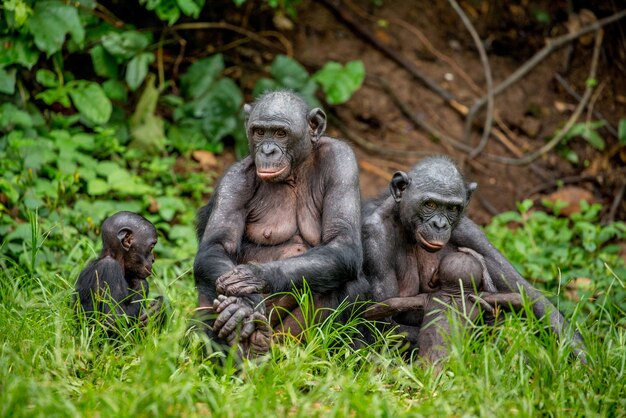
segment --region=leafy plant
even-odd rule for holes
[[[518,212],[505,212],[495,217],[485,231],[494,245],[504,253],[525,278],[554,295],[563,293],[567,298],[560,301],[561,306],[571,310],[579,299],[596,298],[600,295],[606,295],[605,290],[614,282],[616,276],[621,280],[626,277],[626,266],[623,259],[619,256],[619,246],[613,242],[626,239],[626,223],[618,222],[607,225],[601,225],[598,218],[601,208],[599,204],[590,205],[581,200],[581,212],[573,215],[569,218],[556,216],[540,211],[531,211],[533,204],[529,199],[518,205]],[[622,282],[616,285],[610,302],[621,309],[626,310],[626,288]],[[587,304],[584,308],[593,313],[597,308],[597,304]]]

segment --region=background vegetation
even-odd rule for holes
[[[454,339],[451,359],[441,376],[401,358],[402,341],[383,337],[374,347],[350,348],[358,320],[343,326],[331,322],[309,328],[307,344],[286,343],[261,362],[238,366],[231,361],[224,364],[201,356],[200,341],[187,340],[185,331],[196,301],[190,269],[196,248],[193,229],[194,212],[205,202],[220,166],[211,159],[226,147],[234,147],[239,156],[246,152],[240,106],[266,88],[289,87],[303,94],[311,103],[339,104],[348,100],[364,81],[362,62],[329,63],[313,75],[294,59],[280,53],[268,59],[260,76],[245,84],[223,53],[204,54],[183,65],[172,52],[171,45],[183,46],[177,31],[191,30],[201,13],[222,13],[217,5],[204,5],[204,0],[145,0],[131,6],[115,3],[8,0],[3,0],[0,22],[0,237],[0,413],[4,416],[250,416],[266,415],[313,416],[488,415],[626,415],[625,377],[626,361],[626,269],[614,243],[626,237],[626,226],[622,223],[598,224],[599,205],[583,206],[582,213],[566,218],[532,210],[529,202],[520,203],[519,210],[497,216],[486,230],[492,240],[532,282],[546,291],[583,333],[589,347],[589,366],[570,361],[568,342],[557,342],[541,322],[524,315],[510,315],[496,329],[479,328]],[[160,231],[152,293],[165,295],[172,305],[170,320],[163,332],[131,330],[122,343],[114,345],[73,320],[71,308],[73,283],[85,262],[97,255],[99,226],[105,217],[120,209],[145,213]],[[262,5],[276,18],[295,19],[297,1],[268,1]],[[122,24],[111,10],[121,13],[132,11],[154,26]],[[232,14],[245,1],[224,2]]]

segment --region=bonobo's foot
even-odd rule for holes
[[[255,329],[248,339],[247,344],[242,340],[242,346],[245,351],[245,356],[248,358],[254,358],[269,352],[270,349],[273,332],[265,316],[258,312],[256,312],[246,320],[251,322],[255,325]]]
[[[267,291],[268,285],[266,281],[258,277],[258,275],[255,271],[257,268],[251,265],[247,265],[243,264],[236,267],[231,271],[221,275],[216,282],[216,287],[218,294],[223,294],[229,296],[239,296],[251,294],[269,293]]]

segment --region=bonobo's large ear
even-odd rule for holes
[[[246,103],[243,107],[244,113],[244,123],[247,123],[248,120],[251,112],[252,111],[252,107],[251,105]]]
[[[123,249],[127,251],[131,248],[133,241],[133,235],[132,231],[128,228],[123,228],[118,231],[118,232],[117,236]]]
[[[477,188],[477,183],[473,182],[466,184],[466,203],[469,202],[470,199],[472,194]]]
[[[318,141],[320,137],[324,134],[326,127],[326,116],[322,109],[318,108],[313,108],[309,113],[307,117],[307,121],[310,129],[311,139],[314,143]]]
[[[396,202],[399,202],[402,198],[403,193],[410,183],[410,179],[406,173],[401,171],[397,171],[393,176],[390,185],[390,190],[393,197]]]

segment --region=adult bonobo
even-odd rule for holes
[[[561,337],[565,331],[565,320],[555,307],[537,290],[528,283],[499,251],[495,249],[477,225],[463,215],[476,183],[466,183],[453,161],[445,157],[431,157],[421,161],[409,172],[395,172],[390,184],[390,194],[364,205],[363,243],[364,247],[364,272],[371,285],[374,301],[384,301],[390,298],[415,296],[420,293],[429,293],[436,290],[429,285],[442,257],[460,247],[468,247],[483,256],[489,273],[497,290],[501,292],[518,292],[522,290],[533,300],[533,311],[538,318],[548,315],[553,330]],[[417,330],[403,325],[414,325],[415,312],[408,312],[393,316],[393,322],[400,324],[400,330],[407,332],[410,340],[415,338]],[[580,336],[575,332],[572,342],[576,353],[585,362],[584,345]]]
[[[198,231],[199,247],[195,260],[194,271],[200,308],[221,312],[208,336],[227,340],[240,322],[246,321],[240,337],[244,340],[254,328],[246,322],[263,295],[289,291],[294,287],[301,288],[305,279],[315,297],[316,306],[336,307],[345,297],[355,295],[367,286],[366,280],[358,278],[362,260],[360,225],[360,198],[357,164],[352,150],[344,143],[324,135],[326,120],[324,112],[318,108],[310,110],[300,97],[289,91],[278,91],[265,94],[251,105],[245,105],[247,137],[249,141],[250,155],[231,167],[218,184],[208,204],[199,211]],[[285,318],[282,327],[297,333],[296,321]],[[219,294],[235,299],[214,301]],[[295,304],[291,300],[287,309],[295,309]]]
[[[158,297],[145,307],[143,303],[149,291],[147,278],[152,272],[154,258],[152,251],[157,242],[157,234],[153,225],[145,218],[135,213],[123,211],[108,217],[102,225],[102,237],[103,247],[100,256],[86,267],[80,274],[76,284],[76,290],[80,308],[88,317],[93,318],[100,314],[104,314],[104,322],[110,335],[116,334],[115,326],[129,322],[138,322],[140,326],[145,326],[149,320],[163,314],[162,298]]]

